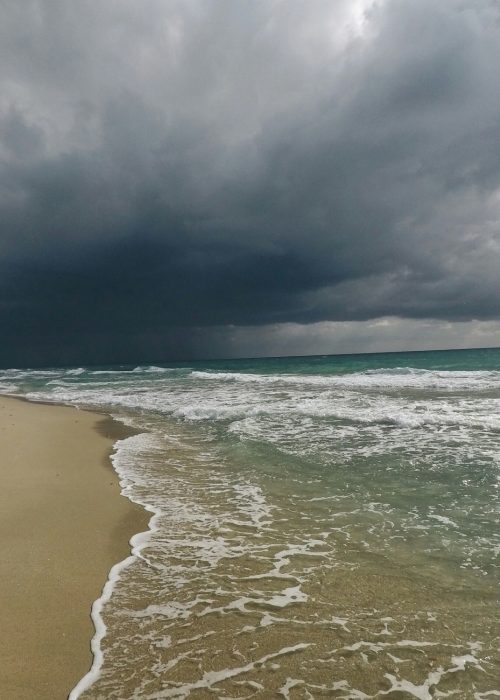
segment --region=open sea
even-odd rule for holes
[[[0,392],[97,409],[136,429],[138,434],[117,442],[113,460],[124,494],[151,512],[150,530],[132,538],[133,555],[113,568],[101,598],[94,605],[94,666],[71,693],[71,700],[159,700],[165,698],[284,699],[338,698],[344,700],[434,698],[493,700],[500,697],[500,349],[197,362],[156,366],[0,371]]]

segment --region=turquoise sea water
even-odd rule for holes
[[[500,613],[498,597],[500,542],[500,349],[195,362],[183,365],[0,371],[0,391],[103,410],[137,429],[138,434],[117,443],[113,460],[126,494],[152,511],[150,531],[133,539],[134,555],[112,571],[105,593],[95,608],[94,668],[71,695],[88,699],[233,698],[470,698],[478,700],[500,697]]]

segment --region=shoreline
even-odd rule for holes
[[[2,530],[0,577],[2,628],[3,633],[0,643],[0,696],[26,700],[64,700],[89,670],[93,661],[90,646],[96,631],[91,618],[91,606],[100,597],[113,567],[127,559],[131,553],[129,542],[133,535],[147,530],[151,514],[121,494],[118,477],[110,458],[116,441],[134,434],[132,430],[103,414],[58,404],[37,403],[23,398],[0,395],[0,471],[3,487],[0,493],[0,519]]]

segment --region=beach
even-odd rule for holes
[[[0,508],[1,527],[0,606],[2,633],[0,640],[0,697],[21,700],[63,700],[91,665],[90,641],[95,631],[89,614],[93,601],[99,597],[111,567],[129,554],[129,540],[132,535],[147,528],[148,514],[120,494],[118,480],[109,459],[114,440],[130,434],[128,430],[102,415],[68,407],[39,404],[0,396],[0,473],[1,477]]]
[[[455,697],[459,700],[486,700],[500,688],[498,583],[499,579],[500,349],[419,353],[207,361],[165,367],[153,365],[0,370],[0,389],[33,402],[4,401],[0,426],[4,506],[2,588],[12,599],[3,601],[3,653],[1,698],[62,698],[74,686],[73,700],[150,700],[212,697],[303,700],[307,698]],[[78,683],[90,664],[90,603],[98,598],[96,667]],[[126,566],[114,568],[104,597],[99,595],[112,564],[126,558]],[[109,449],[126,424],[134,431],[115,444],[109,465]],[[133,538],[134,557],[128,557],[127,539],[136,531],[144,534]],[[151,521],[132,510],[131,502],[146,508]],[[118,495],[115,472],[128,499]]]

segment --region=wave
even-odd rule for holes
[[[149,384],[137,379],[128,383],[116,384],[104,381],[92,381],[76,384],[59,378],[50,380],[43,389],[26,393],[29,399],[61,402],[76,405],[117,408],[155,412],[190,422],[204,421],[229,423],[251,417],[262,417],[282,420],[310,418],[320,421],[346,422],[356,425],[377,425],[405,429],[432,429],[461,427],[477,430],[500,431],[500,398],[482,396],[476,393],[468,396],[428,395],[418,400],[396,394],[368,391],[352,391],[352,386],[322,386],[292,383],[280,384],[280,391],[276,392],[273,387],[261,382],[262,375],[242,375],[252,378],[251,382],[240,382],[237,375],[225,373],[232,378],[229,382],[224,377],[221,385],[216,388],[204,381],[189,381],[189,377]]]
[[[62,376],[66,370],[55,369],[39,370],[10,368],[10,369],[0,370],[0,379],[8,378],[25,379],[42,379],[55,376]]]
[[[161,373],[167,371],[166,368],[161,367],[152,365],[148,366],[142,366],[140,365],[135,367],[132,371],[135,373],[136,372],[155,373]]]
[[[5,382],[0,382],[0,392],[2,393],[9,394],[13,394],[19,392],[20,388],[19,386],[13,383]]]
[[[491,389],[500,389],[500,371],[444,371],[426,370],[414,368],[395,368],[391,369],[368,370],[350,374],[328,375],[291,375],[287,374],[271,375],[230,372],[218,372],[192,371],[190,376],[194,379],[214,381],[269,385],[288,385],[307,386],[336,387],[358,389],[433,389],[449,391],[469,391]]]
[[[428,370],[420,368],[406,367],[395,367],[393,368],[381,368],[365,370],[363,373],[367,375],[409,375],[413,376],[424,375],[432,373],[432,370]]]

